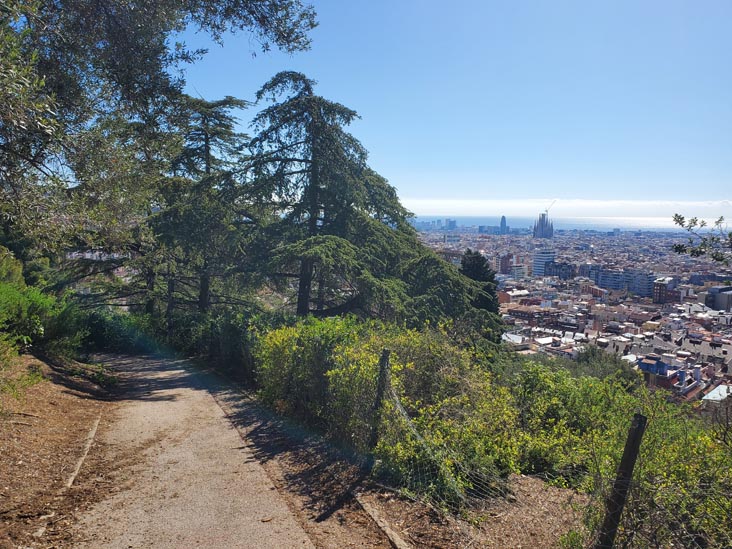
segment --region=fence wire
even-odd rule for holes
[[[481,535],[476,520],[494,498],[505,496],[508,492],[506,480],[497,476],[493,470],[484,471],[467,464],[462,456],[445,445],[432,443],[423,436],[402,404],[394,388],[390,386],[386,389],[383,421],[391,423],[390,433],[402,440],[389,440],[389,443],[407,442],[411,445],[417,444],[419,459],[410,460],[409,466],[396,473],[387,469],[376,472],[396,481],[403,493],[429,506],[439,513],[450,518],[450,524],[459,531],[460,547],[481,547]]]
[[[641,472],[634,476],[614,547],[621,548],[687,548],[700,549],[732,547],[732,469],[723,476],[727,481],[719,482],[720,474],[710,475],[717,481],[711,482],[702,476],[692,485],[677,486],[664,483],[661,474],[653,475],[640,456],[636,470]],[[385,396],[383,421],[391,423],[388,444],[408,442],[411,447],[417,446],[419,458],[413,460],[393,477],[403,491],[435,509],[456,519],[453,523],[459,529],[464,547],[481,546],[482,534],[476,525],[495,499],[506,497],[510,492],[507,481],[494,471],[477,468],[458,453],[444,444],[436,444],[421,432],[404,407],[397,392],[389,384]],[[584,524],[578,528],[585,533],[566,547],[593,546],[600,523],[605,512],[605,505],[615,477],[595,477],[594,489],[588,496]],[[680,507],[679,501],[695,501],[695,507]],[[720,518],[710,523],[709,512]],[[670,467],[682,464],[669,463]]]
[[[461,456],[444,445],[436,445],[429,442],[420,434],[401,402],[393,387],[389,387],[388,396],[391,404],[405,430],[406,434],[418,443],[427,459],[417,462],[406,481],[408,489],[412,489],[417,493],[427,493],[435,506],[457,514],[467,509],[482,509],[489,499],[506,495],[506,484],[504,480],[497,477],[494,471],[481,471],[466,464]],[[437,482],[442,489],[436,489]]]

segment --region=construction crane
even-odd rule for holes
[[[545,213],[548,217],[548,213],[549,211],[557,201],[557,199],[554,199],[550,205],[545,209]]]

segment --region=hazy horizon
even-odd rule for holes
[[[492,217],[537,218],[540,213],[549,209],[549,215],[554,220],[589,220],[584,224],[599,224],[604,227],[619,223],[623,226],[674,228],[673,215],[679,213],[687,217],[698,217],[712,224],[721,216],[728,220],[732,215],[732,204],[729,200],[707,201],[600,200],[536,198],[521,199],[479,200],[468,200],[446,199],[440,200],[407,198],[402,199],[403,204],[418,217]]]
[[[674,224],[672,220],[664,217],[553,217],[549,215],[555,230],[611,230],[617,228],[623,230],[683,230]],[[469,216],[453,215],[415,215],[415,221],[420,222],[428,222],[438,220],[450,219],[457,220],[457,227],[496,226],[500,224],[500,215]],[[538,216],[506,216],[508,226],[513,229],[527,229],[532,227]]]

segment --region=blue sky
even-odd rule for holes
[[[731,215],[732,181],[732,2],[656,0],[571,1],[405,0],[315,0],[320,25],[312,34],[312,50],[291,56],[277,52],[251,54],[258,48],[247,35],[227,37],[223,49],[190,32],[184,37],[190,46],[209,46],[209,55],[187,70],[189,92],[213,99],[229,94],[251,100],[259,86],[280,70],[298,70],[319,82],[318,93],[358,111],[362,118],[350,128],[370,152],[370,164],[396,187],[404,203],[418,214],[459,215],[499,215],[509,208],[512,215],[533,215],[558,198],[551,212],[556,216],[670,216],[674,211],[701,216]]]

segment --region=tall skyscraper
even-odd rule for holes
[[[504,235],[508,233],[507,221],[505,216],[501,216],[500,227],[500,235]]]
[[[535,222],[533,230],[533,238],[540,238],[549,239],[553,238],[553,223],[549,219],[548,212],[543,212],[545,213],[541,213],[537,221]]]

